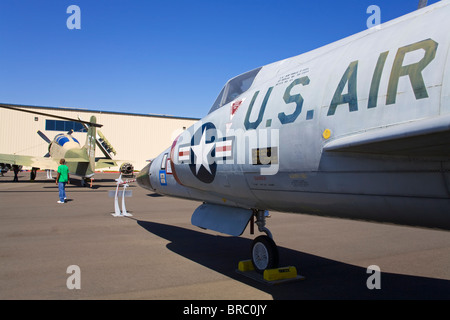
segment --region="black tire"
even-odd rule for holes
[[[277,247],[274,241],[270,237],[266,236],[259,236],[253,240],[251,252],[252,262],[257,272],[262,273],[267,269],[272,269],[278,267],[279,260],[279,256]]]

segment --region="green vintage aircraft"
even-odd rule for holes
[[[38,112],[20,109],[10,105],[0,104],[0,107],[18,111],[38,114],[66,120],[74,121],[82,123],[87,130],[87,134],[85,144],[81,145],[79,141],[72,135],[72,131],[58,134],[51,140],[40,131],[38,133],[49,145],[47,155],[43,157],[9,154],[0,154],[0,163],[30,167],[34,169],[44,169],[57,170],[61,158],[65,159],[71,175],[75,175],[81,177],[83,186],[89,179],[92,183],[92,178],[95,173],[95,169],[117,166],[117,162],[112,159],[111,153],[116,154],[115,150],[97,128],[103,125],[96,123],[96,117],[92,115],[89,122],[76,119],[69,118]],[[96,145],[100,147],[106,158],[96,159],[95,154]]]

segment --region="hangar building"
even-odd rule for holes
[[[70,118],[88,121],[92,115],[96,116],[97,123],[104,125],[98,129],[114,149],[116,153],[113,157],[119,165],[125,162],[131,163],[135,170],[140,170],[146,165],[146,161],[154,158],[171,145],[176,136],[200,119],[161,115],[124,113],[59,107],[45,107],[10,105],[4,105],[28,111],[35,111]],[[58,134],[67,133],[71,128],[75,132],[71,135],[83,145],[86,140],[86,130],[83,125],[77,122],[63,120],[41,115],[0,108],[0,153],[35,156],[44,157],[48,151],[48,143],[36,132],[40,131],[51,140]],[[102,152],[96,147],[96,157],[104,157]],[[120,170],[118,166],[104,169],[114,171]]]

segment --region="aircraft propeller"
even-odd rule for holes
[[[51,141],[42,131],[38,130],[37,133],[40,137],[48,143],[49,143],[50,145]]]

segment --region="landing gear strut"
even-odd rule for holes
[[[252,262],[254,266],[256,271],[263,273],[267,269],[272,269],[278,267],[279,260],[279,256],[277,247],[274,241],[273,241],[271,232],[265,227],[266,221],[267,211],[259,210],[254,209],[254,215],[256,218],[256,224],[260,232],[265,232],[266,235],[259,236],[254,239],[251,250]]]

